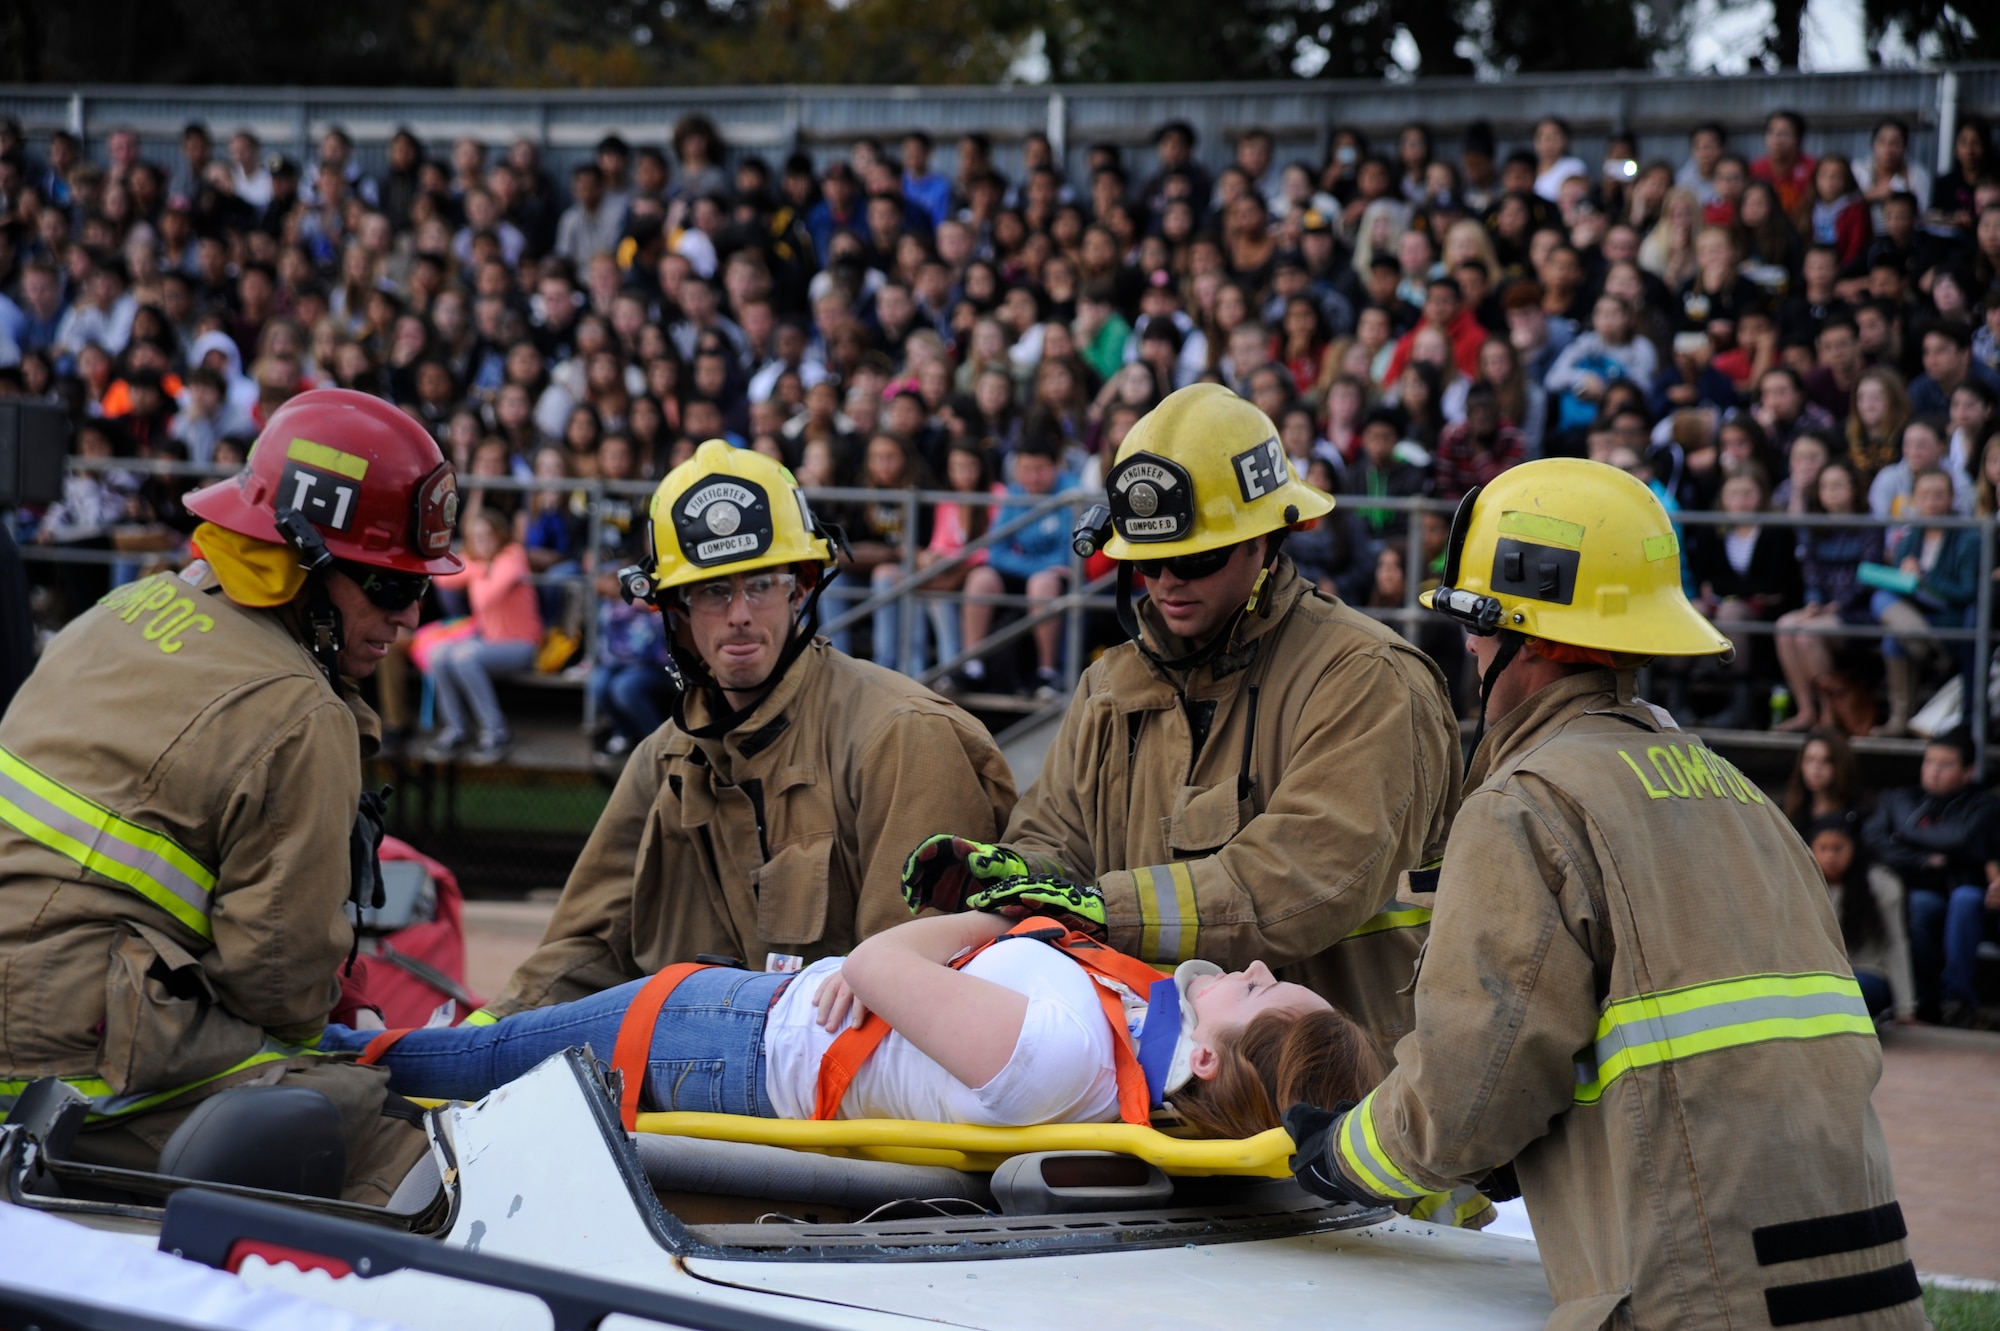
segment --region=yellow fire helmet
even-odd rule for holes
[[[1121,444],[1106,482],[1112,534],[1102,549],[1120,561],[1172,559],[1229,546],[1269,532],[1309,524],[1333,509],[1334,499],[1297,479],[1270,418],[1252,403],[1218,384],[1195,384],[1175,391],[1136,423]]]
[[[701,443],[693,458],[670,471],[658,486],[649,508],[650,563],[628,572],[640,574],[648,586],[627,585],[632,594],[649,601],[660,590],[763,569],[810,563],[826,569],[834,560],[831,535],[817,520],[792,474],[781,463],[751,449],[736,449],[720,439]]]
[[[1422,605],[1457,620],[1481,636],[1510,631],[1549,642],[1636,656],[1701,656],[1729,652],[1730,641],[1695,609],[1683,593],[1679,540],[1662,504],[1644,484],[1616,467],[1578,459],[1545,459],[1516,466],[1464,496],[1454,516],[1442,586],[1419,597]]]

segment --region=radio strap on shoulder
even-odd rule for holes
[[[661,970],[646,982],[630,1004],[621,1022],[615,1042],[611,1065],[620,1075],[620,1119],[627,1133],[635,1130],[639,1098],[650,1058],[654,1031],[660,1011],[679,984],[695,972],[713,967],[700,963],[675,963]]]

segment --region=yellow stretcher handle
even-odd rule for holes
[[[1009,1157],[1033,1152],[1065,1150],[1103,1150],[1138,1157],[1175,1176],[1227,1175],[1289,1178],[1293,1142],[1281,1127],[1244,1139],[1182,1139],[1145,1127],[1123,1123],[1059,1124],[1011,1128],[874,1119],[807,1121],[692,1112],[638,1114],[638,1132],[780,1146],[844,1157],[949,1167],[971,1172],[991,1172]]]

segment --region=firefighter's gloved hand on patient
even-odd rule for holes
[[[1078,884],[1055,874],[1037,874],[1019,877],[970,893],[965,900],[966,909],[995,912],[1013,920],[1042,915],[1053,919],[1069,928],[1100,940],[1107,938],[1104,896],[1095,884]]]
[[[1284,1127],[1294,1142],[1295,1151],[1288,1162],[1299,1184],[1308,1191],[1329,1201],[1371,1204],[1371,1200],[1358,1194],[1345,1183],[1332,1160],[1332,1146],[1339,1126],[1353,1106],[1352,1102],[1340,1102],[1331,1111],[1303,1103],[1293,1104],[1283,1116]]]
[[[949,834],[939,834],[926,838],[907,856],[901,880],[904,899],[913,913],[928,908],[955,914],[968,909],[967,894],[1030,873],[1030,866],[1020,855],[1000,847]]]

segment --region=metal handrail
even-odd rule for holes
[[[882,490],[864,487],[814,487],[804,492],[814,505],[896,502],[905,508],[900,577],[853,603],[822,624],[822,632],[838,631],[893,603],[900,610],[896,662],[909,660],[916,616],[930,600],[1023,609],[1028,612],[992,631],[985,639],[916,673],[918,681],[932,684],[975,656],[1016,641],[1054,618],[1066,621],[1061,672],[1064,695],[1073,692],[1082,669],[1084,615],[1113,608],[1108,577],[1084,583],[1081,558],[1070,555],[1068,590],[1035,609],[1022,593],[979,594],[930,587],[932,580],[975,561],[978,555],[1059,509],[1076,510],[1102,499],[1102,491],[1070,490],[1039,497],[923,489]],[[1924,636],[1943,642],[1972,642],[1974,680],[1983,680],[1991,664],[1994,600],[1991,574],[1996,558],[1995,519],[1954,515],[1926,519],[1772,512],[1746,514],[1691,509],[1669,515],[1680,526],[1758,526],[1800,529],[1903,528],[1976,529],[1980,534],[1982,577],[1971,625],[1930,629]],[[1451,515],[1453,501],[1416,497],[1337,496],[1346,508],[1407,514],[1404,603],[1395,607],[1355,606],[1410,638],[1431,616],[1416,601],[1425,576],[1422,514]],[[586,503],[586,545],[601,550],[605,497],[642,498],[652,495],[656,482],[466,476],[461,481],[462,494],[481,489],[524,494],[555,491],[582,495]],[[1021,509],[926,570],[916,569],[918,518],[923,507],[949,503]],[[39,563],[155,564],[179,559],[182,549],[126,551],[25,544],[22,558]],[[215,478],[229,470],[200,464],[128,458],[90,459],[70,458],[70,470],[82,472],[126,471],[159,475]],[[1894,635],[1878,624],[1779,625],[1771,620],[1731,623],[1729,631],[1755,637],[1797,633],[1870,640]],[[597,570],[532,576],[536,584],[588,588]],[[1979,763],[1983,766],[1989,727],[1984,707],[1973,707],[1971,721]],[[585,653],[595,656],[596,619],[585,615]]]
[[[895,496],[905,507],[904,531],[910,536],[902,544],[903,580],[853,606],[823,628],[830,630],[843,627],[893,601],[902,600],[917,584],[962,563],[981,550],[989,550],[1010,535],[1033,525],[1058,508],[1076,508],[1080,491],[1066,491],[1032,498],[1036,501],[1006,521],[993,527],[950,557],[940,567],[923,570],[924,579],[915,578],[917,509],[922,502],[968,502],[967,495],[956,492],[923,492],[912,490],[855,492],[879,502],[884,495]],[[977,503],[984,499],[992,506],[1019,507],[1019,500],[1030,496],[972,496],[969,502]],[[1018,598],[980,597],[981,603],[1007,604]],[[821,492],[808,490],[808,499],[816,498]],[[902,654],[907,655],[908,642],[900,644]],[[836,496],[850,491],[830,491]]]

